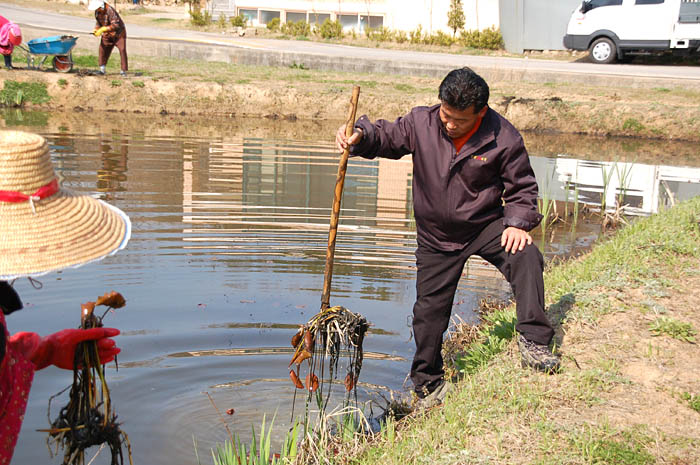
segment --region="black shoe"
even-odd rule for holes
[[[441,384],[430,393],[423,398],[419,397],[416,401],[413,411],[418,411],[427,410],[440,405],[443,403],[447,395],[453,388],[453,384],[443,380]]]
[[[552,352],[548,345],[541,344],[528,340],[523,335],[518,335],[518,345],[521,355],[521,363],[523,367],[530,367],[538,371],[552,374],[558,372],[560,368],[560,357]]]

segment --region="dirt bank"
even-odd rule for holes
[[[23,108],[54,111],[59,110],[90,113],[90,119],[101,119],[100,112],[114,112],[171,115],[197,115],[235,118],[264,117],[273,120],[338,121],[344,117],[353,83],[361,86],[360,111],[374,118],[395,118],[416,105],[429,105],[437,102],[437,90],[440,80],[435,78],[339,73],[293,68],[270,68],[130,56],[133,70],[127,78],[120,77],[113,68],[104,76],[94,75],[95,56],[76,57],[78,64],[74,72],[65,74],[22,69],[0,71],[0,78],[6,81],[36,82],[46,86],[50,100],[42,104],[23,103]],[[700,92],[670,88],[656,88],[648,90],[608,87],[590,87],[555,83],[491,82],[491,106],[511,120],[521,130],[542,133],[559,133],[652,138],[662,140],[700,141]],[[22,63],[21,57],[14,62]]]

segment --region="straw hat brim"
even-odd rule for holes
[[[0,280],[9,280],[26,276],[36,276],[66,268],[80,266],[93,261],[99,260],[124,248],[131,236],[131,224],[127,215],[117,208],[102,201],[83,194],[79,194],[61,188],[57,193],[47,198],[33,202],[34,212],[30,202],[11,203],[7,202],[0,202]]]

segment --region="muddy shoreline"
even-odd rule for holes
[[[246,120],[265,120],[273,125],[283,122],[298,125],[300,134],[309,131],[315,133],[332,131],[345,116],[352,86],[356,82],[362,89],[358,113],[368,115],[371,119],[384,118],[392,120],[418,105],[437,104],[437,88],[441,79],[422,77],[339,73],[299,69],[240,66],[196,62],[135,57],[135,71],[125,79],[109,68],[107,76],[98,76],[84,66],[70,73],[18,69],[0,71],[2,80],[42,84],[51,99],[42,105],[24,101],[21,109],[74,114],[79,121],[110,120],[109,113],[123,114],[126,119],[143,115],[159,118],[175,116],[233,121],[239,124]],[[605,138],[626,138],[632,143],[638,140],[661,143],[676,142],[679,146],[668,152],[672,156],[680,152],[699,153],[696,148],[686,142],[700,142],[700,93],[685,89],[663,88],[645,90],[616,87],[588,87],[571,84],[513,82],[491,82],[490,106],[505,116],[523,132],[540,135],[590,135]]]

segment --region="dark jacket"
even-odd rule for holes
[[[105,2],[104,8],[95,11],[95,16],[97,27],[102,27],[106,26],[110,29],[102,35],[102,41],[108,43],[114,43],[125,31],[125,26],[123,21],[114,8]]]
[[[512,226],[528,231],[536,227],[542,217],[537,211],[537,183],[520,133],[504,118],[492,109],[488,109],[479,128],[458,153],[439,118],[439,104],[431,107],[416,107],[408,114],[393,122],[378,120],[373,124],[363,115],[354,126],[363,130],[364,136],[359,145],[351,146],[351,154],[367,158],[382,157],[397,159],[409,153],[413,153],[413,200],[418,243],[438,250],[449,251],[462,249],[488,224],[502,216],[505,226]]]

